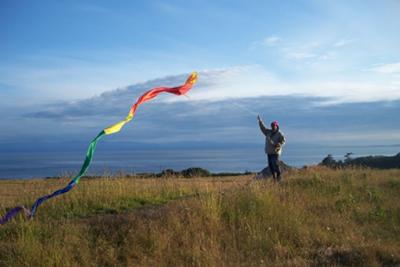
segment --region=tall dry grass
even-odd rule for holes
[[[10,266],[319,266],[400,266],[400,170],[381,171],[365,169],[330,170],[323,168],[312,168],[292,173],[286,177],[283,183],[277,184],[267,181],[254,181],[248,184],[249,177],[218,179],[173,179],[163,180],[125,179],[87,181],[75,192],[46,205],[34,221],[25,221],[20,219],[0,228],[0,265]],[[146,199],[147,203],[166,203],[163,205],[136,209],[125,199]],[[41,181],[45,183],[55,183],[55,181]],[[100,213],[96,207],[101,204]]]

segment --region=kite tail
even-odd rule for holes
[[[2,225],[6,223],[18,214],[19,212],[24,211],[26,217],[29,218],[31,213],[30,214],[30,210],[23,206],[18,206],[8,211],[0,220],[0,225]]]
[[[132,120],[139,105],[152,99],[162,92],[171,93],[177,95],[183,95],[187,93],[197,81],[197,73],[193,72],[188,78],[184,84],[180,86],[171,88],[163,87],[153,88],[142,95],[131,108],[127,117],[123,120],[102,130],[90,143],[87,151],[85,160],[78,175],[73,178],[66,187],[60,189],[48,195],[43,196],[37,199],[30,210],[22,206],[18,206],[8,211],[0,220],[0,225],[4,224],[16,216],[19,212],[24,211],[26,217],[31,218],[34,216],[39,206],[45,201],[68,192],[79,183],[81,177],[85,174],[91,163],[97,143],[104,135],[108,135],[119,132],[125,124]]]
[[[105,133],[104,131],[101,131],[90,143],[87,151],[85,160],[78,175],[73,178],[67,186],[54,192],[51,194],[42,197],[37,199],[33,206],[31,208],[30,213],[30,217],[34,216],[38,207],[45,201],[49,199],[68,192],[77,184],[79,183],[81,177],[86,173],[89,166],[92,160],[93,156],[97,143],[100,139]]]
[[[49,199],[68,192],[77,184],[78,184],[80,179],[86,172],[92,160],[93,156],[97,143],[100,139],[106,133],[102,130],[91,142],[87,151],[85,160],[78,175],[73,178],[68,184],[67,186],[61,189],[57,190],[50,194],[44,196],[37,199],[33,205],[30,210],[23,206],[18,206],[8,211],[4,217],[0,219],[0,225],[3,225],[17,215],[19,212],[24,211],[25,217],[29,219],[34,216],[38,207],[45,201]]]

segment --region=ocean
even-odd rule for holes
[[[183,149],[143,150],[117,151],[96,151],[92,164],[87,175],[114,175],[119,173],[134,174],[146,172],[159,172],[165,169],[173,169],[177,171],[191,167],[200,167],[213,172],[243,172],[247,171],[258,172],[266,166],[266,160],[263,147],[253,148],[197,149],[193,150]],[[81,151],[39,152],[0,152],[0,179],[23,179],[62,176],[72,176],[78,173],[83,162],[85,154]],[[374,155],[392,156],[400,152],[400,146],[325,146],[301,146],[286,146],[282,158],[284,162],[292,166],[299,167],[318,163],[330,153],[336,159],[343,159],[344,155],[349,152],[355,153],[351,157]]]

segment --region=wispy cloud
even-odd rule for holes
[[[315,54],[308,52],[289,52],[285,54],[285,57],[289,59],[301,60],[306,59],[316,58],[319,57],[317,54]]]
[[[279,46],[282,42],[282,38],[278,36],[272,35],[274,36],[270,36],[266,37],[262,40],[255,41],[251,43],[249,48],[252,50],[255,49],[259,49],[260,47],[264,48],[265,47],[275,47]]]
[[[79,10],[85,12],[99,14],[99,15],[110,14],[112,13],[110,9],[99,5],[87,4],[79,4],[77,8]]]
[[[261,47],[268,47],[268,49],[274,48],[276,53],[283,59],[287,60],[298,61],[306,61],[310,62],[323,61],[336,58],[335,57],[336,52],[353,43],[355,41],[352,39],[339,39],[332,41],[312,41],[304,42],[283,40],[283,38],[276,36],[270,36],[261,41],[253,42],[251,47],[254,48],[258,46],[259,49],[264,49]]]
[[[267,46],[274,46],[279,44],[282,40],[280,37],[276,36],[271,36],[266,38],[265,38],[262,43]]]
[[[320,42],[311,42],[303,44],[287,44],[283,46],[280,50],[281,55],[285,58],[290,60],[294,60],[301,61],[301,60],[308,61],[318,61],[332,59],[333,57],[334,44],[328,43],[328,44]]]
[[[400,73],[400,62],[396,62],[398,63],[394,63],[382,64],[378,65],[370,69],[372,70],[372,71],[380,73],[391,74],[396,73]]]
[[[390,101],[400,98],[400,92],[399,81],[395,79],[385,80],[372,77],[362,77],[349,79],[345,77],[341,78],[312,78],[297,80],[290,80],[282,79],[260,66],[254,65],[230,69],[212,75],[212,82],[204,86],[200,83],[198,87],[191,93],[191,100],[203,100],[212,101],[226,99],[267,96],[282,96],[299,95],[325,98],[318,103],[330,104],[363,102]],[[208,80],[207,75],[203,79]]]
[[[358,81],[334,80],[299,82],[301,81],[283,81],[259,66],[240,66],[224,69],[200,71],[198,84],[189,92],[188,98],[182,97],[170,97],[164,94],[152,101],[164,105],[172,104],[176,102],[193,103],[200,103],[263,97],[292,96],[301,96],[314,98],[308,105],[318,106],[337,105],[343,103],[354,103],[388,101],[392,101],[400,98],[399,84],[394,81],[376,82],[365,80]],[[144,92],[151,88],[161,86],[175,86],[184,82],[188,74],[181,74],[154,79],[115,90],[108,91],[97,96],[76,101],[67,101],[55,104],[35,112],[31,112],[29,116],[37,118],[58,118],[71,119],[83,116],[119,116],[126,113],[129,106]],[[252,111],[251,107],[246,107],[245,112]],[[204,107],[200,112],[206,112],[208,108]],[[211,113],[216,112],[212,109]]]
[[[260,135],[256,122],[256,114],[262,114],[265,120],[277,119],[282,122],[284,131],[292,142],[308,142],[311,136],[314,142],[337,144],[360,142],[368,143],[377,137],[371,127],[379,119],[381,127],[392,130],[381,137],[394,142],[398,142],[398,126],[393,125],[393,119],[399,111],[400,103],[392,100],[400,99],[400,92],[395,85],[391,87],[379,83],[339,81],[289,82],[280,80],[260,66],[239,66],[222,69],[200,71],[198,83],[189,93],[189,98],[172,96],[165,94],[140,107],[134,122],[115,138],[120,141],[151,142],[161,143],[206,141],[219,143],[240,142],[254,143]],[[56,102],[50,105],[37,107],[20,116],[25,120],[23,126],[14,125],[15,118],[7,119],[14,127],[13,133],[10,129],[8,135],[3,133],[3,139],[12,141],[17,132],[19,137],[24,135],[26,127],[30,128],[29,136],[42,136],[44,129],[48,135],[53,135],[52,140],[61,138],[60,131],[66,136],[87,136],[123,118],[131,106],[141,94],[151,88],[159,86],[174,86],[182,83],[186,80],[188,73],[177,75],[165,76],[117,89],[108,91],[93,97],[72,101]],[[389,100],[393,104],[387,105],[383,101]],[[356,139],[360,132],[362,138]]]
[[[133,56],[133,54],[139,52],[126,48],[122,48],[117,51],[99,50],[76,53],[73,51],[68,51],[53,54],[49,52],[32,55],[22,55],[15,62],[9,63],[0,63],[0,82],[19,89],[18,92],[23,98],[28,97],[33,97],[44,102],[48,100],[68,100],[85,98],[93,96],[106,91],[125,86],[136,82],[149,80],[152,77],[165,75],[172,70],[176,73],[183,69],[189,69],[186,64],[183,68],[179,62],[179,56],[171,55],[154,51],[140,50],[140,56]],[[177,63],[171,62],[172,58],[177,59]]]
[[[163,2],[158,1],[152,4],[157,9],[166,14],[175,16],[183,14],[185,10],[184,9],[182,6],[172,5],[174,4]]]
[[[319,97],[309,97],[294,95],[286,96],[264,96],[244,98],[223,99],[216,101],[196,100],[181,97],[181,102],[166,102],[165,99],[178,98],[167,96],[163,99],[156,99],[139,108],[134,124],[127,127],[122,134],[115,137],[118,141],[151,142],[159,143],[207,141],[211,142],[234,143],[243,142],[254,143],[262,140],[256,122],[256,114],[261,114],[266,121],[276,119],[280,120],[283,130],[291,143],[301,142],[308,143],[311,139],[314,143],[339,144],[370,143],[375,140],[375,144],[399,141],[399,126],[393,124],[393,119],[400,108],[400,101],[392,102],[392,105],[387,105],[383,102],[368,103],[337,103],[333,105],[314,105],[327,99]],[[112,91],[94,98],[86,99],[74,102],[59,103],[29,115],[27,125],[53,121],[53,131],[63,129],[67,131],[72,131],[76,134],[96,131],[122,118],[127,112],[134,99],[143,91],[144,87],[150,87],[163,81],[167,83],[181,82],[187,75],[183,75],[150,81],[140,85],[136,85],[129,88]],[[385,133],[377,133],[373,127],[379,119],[380,127],[386,128]],[[213,81],[196,87],[190,93],[203,90],[207,84],[214,86]],[[225,72],[213,73],[214,76],[229,75]],[[42,132],[43,126],[37,129],[33,126],[32,132],[38,131]],[[201,77],[206,80],[207,75],[203,73]]]
[[[343,47],[350,44],[354,42],[354,40],[352,39],[343,39],[339,40],[333,43],[332,46],[335,47]]]

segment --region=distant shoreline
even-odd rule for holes
[[[109,156],[98,154],[86,177],[114,177],[118,176],[135,177],[141,176],[150,177],[164,176],[169,173],[174,173],[174,175],[186,176],[185,172],[189,169],[201,169],[204,175],[213,176],[227,176],[244,175],[248,173],[258,173],[267,165],[263,151],[248,149],[244,150],[214,150],[202,152],[196,150],[192,153],[172,153],[168,151],[148,151],[144,153],[132,153],[128,152],[114,153]],[[15,159],[8,155],[3,156],[4,162],[0,166],[2,172],[0,180],[24,180],[74,177],[82,161],[82,157],[75,157],[75,153],[63,153],[63,158],[58,158],[53,153],[35,154],[27,153],[23,154],[16,154]],[[397,162],[400,162],[400,158],[393,152],[399,149],[391,149],[392,153],[388,152],[384,154],[393,156],[380,156],[378,152],[373,156],[367,156],[367,151],[355,151],[359,157],[352,158],[352,149],[346,146],[341,150],[333,153],[327,164],[323,164],[328,154],[329,148],[322,151],[317,151],[318,154],[301,154],[302,150],[288,151],[283,155],[282,160],[290,166],[296,168],[321,164],[330,167],[343,167],[351,165],[362,166],[374,168],[398,168]],[[344,151],[350,154],[350,158],[346,158]],[[307,151],[313,153],[315,151]]]
[[[94,179],[107,177],[130,178],[165,178],[172,177],[177,178],[208,177],[222,177],[243,176],[247,175],[256,174],[257,172],[246,171],[244,172],[216,172],[214,173],[202,168],[198,167],[190,167],[192,168],[185,169],[181,171],[176,171],[172,169],[166,169],[160,172],[156,172],[130,173],[122,172],[109,175],[110,174],[98,175],[87,175],[83,176],[83,179]],[[43,177],[23,178],[25,179],[17,178],[0,178],[0,182],[2,181],[17,180],[35,180],[58,179],[69,179],[74,176],[46,176],[48,177]]]

